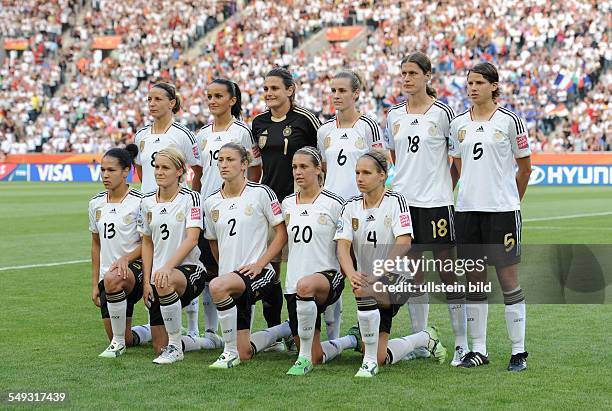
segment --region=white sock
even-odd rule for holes
[[[411,335],[393,339],[388,341],[387,350],[390,355],[388,358],[389,363],[394,364],[398,362],[409,353],[420,347],[428,348],[429,336],[426,332],[422,331]]]
[[[204,311],[205,317],[204,323],[205,325],[205,330],[210,330],[216,333],[218,329],[218,317],[216,308],[212,300],[209,289],[209,284],[207,283],[203,292],[201,295],[202,297],[202,303]]]
[[[146,344],[150,342],[152,338],[151,334],[150,327],[147,323],[146,325],[133,326],[131,329],[132,333],[136,335],[138,341],[135,341],[139,344],[137,345],[142,345]]]
[[[508,334],[512,344],[512,355],[525,352],[525,343],[526,309],[525,301],[510,305],[505,305],[505,317],[507,326]]]
[[[342,305],[342,300],[340,297],[335,303],[327,307],[324,313],[324,317],[326,325],[326,332],[328,340],[333,340],[339,338],[340,332],[341,323]]]
[[[488,314],[488,304],[487,300],[477,303],[466,303],[467,322],[469,334],[472,339],[472,346],[471,350],[486,356],[488,355],[486,345],[487,322]]]
[[[253,329],[254,320],[255,318],[256,306],[254,303],[251,307],[251,312],[250,327],[251,332]]]
[[[113,302],[107,301],[107,305],[110,318],[111,326],[113,334],[113,340],[116,342],[125,346],[125,334],[126,320],[127,300],[123,299],[122,301],[118,302]]]
[[[447,299],[448,306],[447,304],[452,329],[455,336],[455,347],[462,347],[466,352],[469,351],[467,337],[467,325],[466,306],[464,298],[457,298],[455,299]]]
[[[198,351],[201,347],[200,342],[197,340],[201,337],[189,336],[191,335],[187,335],[181,337],[183,352]]]
[[[313,339],[317,314],[317,307],[316,303],[313,299],[309,300],[305,300],[297,299],[296,303],[296,307],[298,326],[298,333],[300,340],[300,345],[299,356],[307,358],[308,360],[312,362],[312,349]]]
[[[168,305],[160,305],[160,309],[168,337],[168,341],[169,345],[173,345],[180,348],[181,346],[181,320],[182,322],[181,309],[182,309],[180,300],[178,299],[178,294],[173,293],[177,298],[174,302]],[[164,297],[160,296],[160,300]]]
[[[412,327],[414,334],[423,330],[427,327],[428,320],[429,306],[429,297],[428,293],[424,293],[416,296],[411,295],[408,299],[408,309],[410,316]]]
[[[377,363],[377,357],[379,337],[380,313],[378,309],[372,310],[358,310],[358,320],[361,333],[364,344],[364,357],[363,362],[367,361]]]
[[[188,328],[188,334],[199,336],[198,316],[199,312],[199,298],[197,297],[191,301],[189,305],[185,309],[187,318]]]
[[[322,349],[324,354],[322,363],[326,363],[329,362],[342,353],[345,349],[355,348],[357,345],[356,337],[352,335],[347,335],[330,341],[326,341],[321,343]]]
[[[255,349],[255,353],[258,353],[274,344],[279,338],[286,338],[291,336],[291,330],[288,322],[286,321],[278,325],[251,334],[251,342]]]
[[[221,327],[222,335],[225,345],[224,352],[228,352],[238,356],[237,343],[237,309],[235,305],[232,305],[231,308],[222,311],[218,311],[218,316]]]

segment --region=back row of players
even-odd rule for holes
[[[90,201],[93,299],[100,306],[111,344],[100,356],[113,357],[123,354],[125,347],[153,340],[157,363],[171,363],[183,358],[183,351],[224,346],[223,352],[212,368],[230,368],[262,350],[273,348],[278,339],[292,335],[300,348],[299,358],[287,374],[304,375],[317,363],[327,362],[349,347],[364,352],[363,363],[356,376],[374,377],[379,365],[422,356],[444,361],[446,354],[433,327],[428,327],[428,294],[417,290],[407,297],[413,335],[389,340],[392,319],[406,300],[372,290],[374,281],[397,285],[406,278],[391,271],[382,277],[372,278],[372,257],[385,258],[408,253],[416,259],[424,250],[433,250],[435,258],[451,258],[456,241],[460,258],[478,258],[489,251],[504,293],[506,323],[513,348],[508,370],[526,370],[524,295],[518,281],[517,265],[520,260],[521,202],[530,174],[529,146],[523,120],[495,102],[499,94],[497,69],[489,63],[479,63],[468,72],[467,88],[474,107],[458,116],[436,97],[429,84],[432,63],[423,53],[413,53],[402,62],[401,73],[407,101],[390,109],[385,134],[372,119],[360,114],[356,107],[363,84],[358,74],[348,70],[338,73],[331,81],[331,96],[337,115],[322,126],[314,114],[294,104],[295,84],[290,73],[282,68],[270,71],[263,82],[268,111],[255,118],[251,129],[239,120],[241,108],[239,85],[224,79],[214,80],[207,89],[210,110],[215,119],[195,136],[172,118],[180,108],[180,98],[172,86],[161,82],[149,91],[149,108],[155,122],[137,132],[133,153],[145,196],[125,183],[131,164],[130,152],[114,148],[104,155],[101,169],[106,190]],[[456,344],[452,365],[469,368],[489,363],[486,345],[487,297],[484,292],[451,292],[446,294]],[[347,276],[357,300],[359,325],[340,338],[341,293]],[[279,278],[282,250],[288,241],[288,260],[285,290],[290,323],[281,323],[282,291]],[[131,327],[132,306],[143,295],[150,310],[150,326]],[[268,329],[251,334],[253,303],[262,299]],[[388,148],[396,168],[392,191],[385,189],[388,156],[379,149]],[[203,292],[206,333],[199,337],[197,296]],[[468,283],[484,283],[487,267],[467,274]],[[181,307],[187,307],[189,334],[181,338]],[[181,184],[189,164],[194,173],[193,192]],[[329,341],[320,343],[320,313],[324,313]],[[450,270],[438,273],[445,284],[457,284],[456,275]],[[453,205],[453,188],[461,175],[456,214]],[[466,244],[501,244],[502,250],[470,247]],[[419,285],[425,280],[422,271],[409,281]],[[223,341],[215,334],[220,321]],[[472,350],[468,349],[467,333],[472,337]]]

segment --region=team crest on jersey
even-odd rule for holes
[[[219,218],[219,211],[218,209],[214,209],[213,211],[212,209],[212,218],[213,222],[217,222]]]
[[[387,228],[391,227],[392,221],[391,217],[388,215],[386,215],[384,220],[384,224]]]
[[[359,137],[356,141],[355,143],[355,147],[358,149],[362,149],[365,148],[365,142],[363,137]]]
[[[148,213],[147,211],[146,219],[148,224],[150,224],[152,221],[152,213],[150,210]]]
[[[292,134],[292,130],[291,126],[286,126],[283,131],[283,135],[284,137],[288,137]]]
[[[100,220],[101,216],[101,209],[97,209],[95,212],[95,220],[98,221]]]
[[[253,215],[254,210],[251,204],[247,205],[247,206],[244,211],[245,215],[249,216]]]
[[[428,129],[428,131],[430,136],[435,136],[437,132],[437,128],[435,124]]]
[[[123,220],[124,224],[128,225],[129,224],[133,221],[132,215],[130,214],[128,214],[124,216]]]
[[[286,213],[285,216],[285,224],[288,226],[290,223],[290,213]]]
[[[395,136],[398,132],[400,127],[400,123],[398,122],[396,122],[393,126],[392,130],[392,134]]]
[[[176,220],[179,222],[181,222],[185,220],[185,214],[183,212],[179,211],[176,215]]]
[[[352,227],[354,231],[357,231],[359,227],[359,220],[356,218],[352,218]]]
[[[504,138],[503,134],[499,131],[496,131],[494,134],[495,141],[497,142],[501,142]]]
[[[205,148],[207,144],[207,139],[203,139],[202,143],[201,144],[201,148],[202,150],[205,149]]]
[[[331,135],[330,137],[329,135],[325,137],[324,142],[324,148],[327,149],[331,146]]]
[[[319,224],[324,225],[326,225],[327,221],[326,215],[324,213],[320,213],[318,220]]]
[[[140,147],[139,145],[140,152],[144,151],[145,143],[144,139],[143,141],[140,142]]]
[[[464,141],[466,134],[466,130],[464,129],[462,129],[458,131],[458,140],[460,143]]]

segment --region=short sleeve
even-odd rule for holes
[[[263,211],[266,218],[271,226],[275,226],[283,222],[283,216],[281,206],[279,202],[275,193],[271,189],[266,186],[263,186],[264,190],[258,190],[261,192],[260,195],[261,203],[263,207]]]
[[[151,218],[151,213],[145,201],[141,202],[140,210],[137,222],[138,230],[141,234],[145,235],[150,237],[152,234],[150,226]]]
[[[217,236],[216,231],[215,224],[212,218],[212,212],[210,208],[210,202],[206,201],[205,200],[203,208],[205,227],[204,237],[209,240],[217,240]]]
[[[189,131],[189,136],[184,139],[184,144],[183,151],[186,156],[187,162],[190,166],[201,166],[201,155],[199,146],[198,141],[195,137],[191,131]]]
[[[383,143],[383,134],[379,126],[375,121],[364,117],[364,121],[366,122],[365,133],[366,142],[369,149],[380,149],[384,148]]]
[[[187,203],[186,209],[185,228],[198,228],[203,229],[203,215],[201,204],[200,194],[198,192],[192,191],[189,196]]]
[[[141,153],[142,153],[144,147],[142,134],[138,133],[135,135],[135,139],[134,143],[138,148],[138,152],[135,158],[134,159],[135,164],[138,165],[142,165],[141,157]]]
[[[253,159],[249,166],[257,166],[262,164],[261,155],[260,149],[256,142],[250,129],[246,128],[242,128],[242,134],[241,143],[246,149],[250,151]]]
[[[96,209],[93,201],[92,200],[89,204],[88,210],[89,218],[89,231],[93,233],[98,233],[98,231],[96,219]]]
[[[394,215],[392,224],[392,228],[395,239],[396,238],[402,235],[411,235],[413,232],[412,222],[410,212],[406,201],[403,195],[399,193],[396,193],[396,196],[392,196],[391,199],[394,200],[393,209],[393,213]]]
[[[393,125],[392,122],[392,116],[388,116],[387,119],[385,134],[385,147],[389,150],[395,150],[395,145],[392,132]]]
[[[523,158],[531,155],[531,151],[529,145],[529,140],[528,133],[523,120],[517,116],[515,120],[510,122],[509,129],[508,133],[513,153],[516,158]]]
[[[325,132],[325,128],[323,125],[317,132],[317,147],[321,154],[324,163],[326,158],[325,153],[325,146],[324,142],[325,136],[324,137]]]
[[[349,207],[350,203],[345,203],[342,207],[340,211],[339,217],[336,224],[336,233],[334,237],[334,241],[340,240],[344,240],[353,241],[353,236],[351,220],[351,215]]]
[[[460,148],[459,145],[459,141],[457,137],[457,122],[452,120],[449,126],[448,143],[448,152],[450,156],[457,158],[461,158]]]

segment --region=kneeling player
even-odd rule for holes
[[[339,262],[344,272],[350,280],[357,303],[359,325],[364,344],[364,358],[360,370],[356,373],[355,377],[372,377],[378,373],[378,365],[398,362],[417,347],[426,347],[439,362],[443,362],[446,356],[446,351],[437,336],[436,330],[431,327],[412,335],[388,340],[391,329],[392,319],[402,305],[393,302],[394,298],[390,296],[390,302],[376,300],[370,286],[378,281],[370,274],[375,259],[394,259],[394,255],[404,255],[410,247],[412,230],[409,210],[403,195],[385,189],[385,183],[387,176],[387,162],[386,155],[379,151],[370,151],[358,159],[356,169],[357,186],[362,194],[348,200],[341,213],[335,237]],[[402,281],[400,275],[388,272],[381,280],[387,279],[394,283]],[[357,260],[357,271],[355,270],[351,256],[351,246]],[[389,247],[393,247],[393,252],[388,256]],[[381,293],[374,287],[379,296],[387,293]]]
[[[123,354],[127,346],[138,345],[141,341],[138,334],[129,331],[131,327],[131,320],[134,304],[142,297],[142,270],[140,262],[141,251],[140,236],[137,230],[137,221],[142,195],[139,191],[130,188],[126,182],[137,148],[134,144],[124,149],[114,148],[106,152],[101,161],[102,180],[106,190],[93,197],[89,204],[89,228],[92,233],[92,298],[94,303],[100,307],[106,331],[111,342],[107,349],[98,356],[106,358],[114,358]]]
[[[251,335],[250,328],[252,304],[265,297],[273,290],[275,273],[270,263],[271,259],[280,252],[287,240],[287,235],[283,221],[281,207],[274,192],[267,186],[247,181],[244,175],[249,164],[249,153],[244,147],[235,143],[227,143],[219,150],[218,165],[223,182],[222,188],[212,193],[204,202],[204,212],[206,220],[205,236],[210,242],[213,254],[219,263],[219,277],[213,279],[209,286],[212,298],[217,308],[225,346],[224,351],[210,367],[225,369],[235,367],[242,360],[248,360],[256,353],[272,345],[279,338],[290,336],[289,324],[284,323]],[[266,249],[269,224],[274,227],[276,235],[270,246]]]
[[[344,288],[344,275],[340,272],[333,240],[339,215],[344,202],[342,198],[328,190],[321,188],[323,178],[321,154],[314,147],[304,147],[296,152],[293,158],[293,177],[300,191],[287,197],[282,204],[283,212],[289,238],[289,253],[285,289],[290,322],[292,333],[299,347],[299,358],[286,374],[293,375],[304,375],[311,371],[314,364],[329,362],[347,348],[356,348],[359,337],[352,335],[321,343],[320,338],[321,319],[320,314],[339,300]],[[356,326],[354,332],[358,334]]]
[[[187,336],[181,340],[181,309],[186,306],[202,292],[205,282],[205,271],[199,260],[198,237],[203,225],[200,194],[179,185],[186,172],[186,162],[184,157],[176,148],[170,147],[158,152],[155,158],[155,174],[158,190],[145,195],[142,201],[139,230],[143,235],[143,244],[142,248],[144,275],[144,287],[143,296],[146,303],[150,303],[150,320],[154,349],[160,355],[152,361],[157,364],[169,364],[183,359],[183,344],[185,352],[202,348],[216,348],[221,346],[221,341],[207,337]]]

